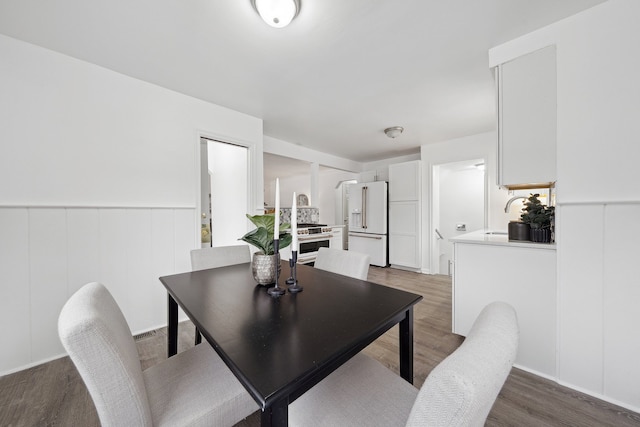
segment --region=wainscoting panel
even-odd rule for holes
[[[6,303],[0,314],[0,333],[6,344],[0,354],[0,376],[65,354],[57,335],[57,320],[60,310],[71,294],[88,282],[97,281],[105,284],[120,305],[134,334],[166,325],[166,292],[157,277],[190,270],[189,250],[197,246],[199,236],[196,224],[196,211],[190,208],[37,207],[0,207],[0,272],[3,282],[0,287],[0,296]]]
[[[603,390],[602,375],[603,318],[602,297],[603,288],[602,273],[604,208],[600,205],[582,205],[580,206],[562,206],[558,208],[557,236],[558,246],[558,324],[559,332],[558,378],[562,382],[601,394]]]
[[[2,310],[0,310],[0,330],[3,342],[2,349],[0,353],[0,372],[4,372],[14,367],[22,365],[31,360],[30,312],[29,265],[29,234],[27,208],[0,208],[0,277],[2,277],[0,284],[0,301],[2,301]]]
[[[640,279],[638,273],[640,258],[640,250],[638,246],[640,239],[640,225],[637,220],[640,216],[640,204],[606,205],[605,212],[604,257],[604,352],[604,394],[622,402],[632,402],[636,407],[640,407],[640,364],[638,360],[640,353],[640,336],[638,329],[640,322]]]
[[[75,209],[67,209],[67,227],[68,275],[68,283],[67,294],[71,295],[85,284],[98,280],[99,278],[96,273],[100,271],[100,248],[98,243],[100,242],[99,216],[99,209],[95,208],[79,208]]]
[[[29,280],[30,296],[32,360],[41,360],[64,352],[63,348],[58,338],[57,327],[57,320],[60,310],[68,298],[67,291],[67,242],[66,209],[51,209],[37,208],[29,210],[29,258],[30,276]]]

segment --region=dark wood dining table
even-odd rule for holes
[[[257,285],[252,275],[250,263],[166,276],[160,278],[168,293],[168,356],[176,355],[179,305],[258,404],[261,410],[261,426],[286,426],[288,421],[288,405],[395,325],[399,324],[399,357],[401,377],[413,383],[413,307],[423,297],[408,292],[302,265],[297,266],[298,283],[304,288],[300,293],[287,293],[279,297],[269,296],[265,287]],[[290,271],[288,262],[282,261],[280,285],[285,287],[284,282]]]

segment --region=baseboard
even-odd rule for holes
[[[557,377],[551,376],[529,368],[516,364],[512,365],[517,368],[532,374],[554,382],[562,386],[601,400],[637,413],[640,413],[640,407],[624,402],[617,400],[613,398],[572,384],[558,379]]]
[[[629,403],[620,401],[613,398],[609,396],[603,395],[581,387],[562,381],[558,380],[557,383],[563,386],[577,391],[607,402],[637,413],[640,413],[640,406],[635,406]]]
[[[391,263],[390,267],[395,269],[419,273],[421,272],[419,268],[415,268],[398,265],[392,264]]]
[[[50,362],[61,358],[67,356],[67,353],[63,353],[36,361],[10,369],[6,371],[0,372],[0,376],[8,375],[28,369]]]

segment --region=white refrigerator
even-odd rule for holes
[[[388,183],[380,180],[375,182],[353,184],[349,185],[349,210],[348,247],[350,251],[370,254],[370,264],[383,267],[388,266]]]

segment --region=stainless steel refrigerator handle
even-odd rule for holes
[[[435,233],[436,233],[439,240],[440,240],[444,239],[440,232],[439,233],[438,229],[435,229]]]
[[[349,233],[349,236],[353,237],[366,238],[371,239],[380,240],[383,238],[379,236],[367,235],[359,234],[355,234]]]
[[[367,215],[366,211],[367,201],[367,193],[368,187],[364,186],[362,188],[362,228],[366,229],[367,227]]]

